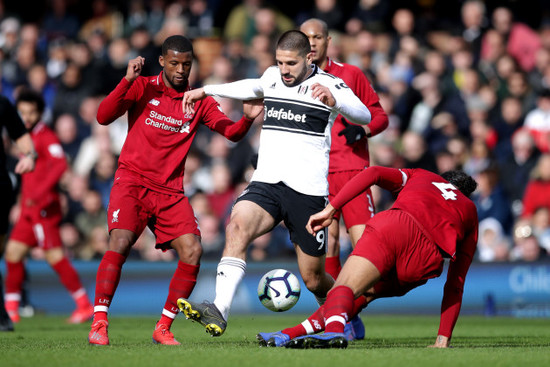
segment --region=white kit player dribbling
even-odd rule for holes
[[[281,36],[277,44],[276,57],[277,65],[267,69],[260,79],[247,79],[220,85],[211,85],[185,93],[183,101],[184,109],[192,111],[194,102],[210,95],[245,100],[264,98],[264,119],[260,139],[257,168],[248,187],[238,199],[233,208],[230,221],[226,229],[226,242],[222,258],[217,268],[216,297],[213,303],[198,303],[183,299],[178,299],[178,305],[187,317],[202,324],[212,336],[220,336],[225,330],[230,307],[238,287],[245,274],[246,266],[245,260],[247,247],[254,239],[271,230],[283,220],[289,231],[291,240],[295,247],[301,276],[306,286],[322,304],[334,281],[325,271],[324,264],[326,249],[326,230],[320,231],[312,237],[305,229],[309,216],[324,208],[328,191],[327,179],[331,138],[330,131],[335,118],[341,113],[350,123],[365,124],[370,122],[370,112],[341,79],[324,72],[311,63],[309,39],[301,31],[288,31]]]

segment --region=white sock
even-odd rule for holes
[[[232,301],[239,285],[244,277],[246,269],[246,262],[242,259],[231,257],[222,257],[217,267],[216,288],[216,297],[214,301],[215,305],[222,314],[225,320],[227,320]]]

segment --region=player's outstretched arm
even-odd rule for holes
[[[307,225],[306,223],[306,228],[309,233],[313,235],[320,230],[330,225],[333,219],[333,216],[336,211],[336,209],[329,203],[324,210],[313,215],[309,219]]]

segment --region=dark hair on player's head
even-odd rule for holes
[[[476,190],[477,186],[477,182],[470,176],[463,171],[459,170],[451,170],[453,171],[448,171],[441,174],[441,178],[442,177],[461,191],[464,195],[468,197]]]
[[[41,94],[33,90],[26,88],[19,90],[16,100],[16,106],[20,102],[32,103],[36,105],[39,113],[43,113],[45,108],[45,102]]]
[[[187,38],[183,36],[179,35],[174,35],[165,39],[162,45],[162,54],[163,56],[167,54],[169,50],[180,52],[193,52],[193,46],[191,41]]]
[[[297,51],[300,56],[304,57],[311,52],[311,47],[309,41],[307,37],[303,32],[296,30],[291,30],[282,34],[279,39],[277,43],[277,49],[291,51]]]
[[[316,23],[320,25],[321,27],[322,34],[325,38],[329,36],[328,24],[324,21],[320,19],[316,18],[310,18],[303,22],[301,26],[302,26],[308,23]]]

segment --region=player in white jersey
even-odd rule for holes
[[[264,98],[264,121],[261,134],[257,168],[249,185],[237,200],[233,208],[230,221],[226,229],[226,242],[222,258],[217,269],[215,302],[196,303],[182,298],[178,299],[178,305],[187,317],[204,325],[211,335],[219,337],[225,330],[230,307],[238,286],[244,277],[246,266],[245,260],[247,247],[256,238],[270,231],[282,220],[288,228],[291,240],[295,246],[300,272],[306,286],[322,304],[334,281],[324,270],[327,232],[323,230],[312,236],[305,229],[309,216],[324,208],[328,191],[327,176],[328,172],[331,128],[336,117],[341,114],[351,123],[366,124],[370,122],[370,112],[341,79],[324,72],[311,62],[310,45],[307,36],[299,31],[288,31],[282,35],[277,44],[276,55],[277,66],[269,67],[260,79],[248,79],[221,85],[212,85],[186,92],[183,99],[183,108],[188,112],[192,112],[194,102],[211,95],[246,100]]]

